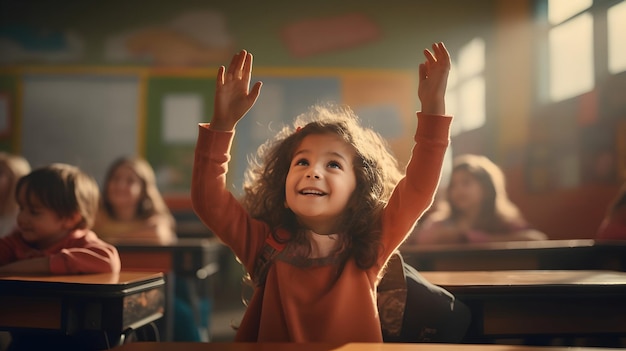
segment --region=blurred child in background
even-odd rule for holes
[[[15,188],[18,180],[23,176],[27,175],[31,170],[29,162],[21,156],[12,154],[5,152],[0,152],[0,237],[7,235],[16,227],[16,219],[18,212],[18,205],[15,199]]]
[[[102,200],[94,228],[103,239],[115,245],[128,244],[168,245],[177,242],[175,228],[176,222],[165,202],[162,195],[157,186],[155,173],[152,167],[145,159],[137,157],[120,157],[111,164],[105,176],[102,191]],[[174,341],[200,341],[199,333],[192,301],[195,297],[188,281],[181,277],[173,276],[170,282],[174,285]]]
[[[102,200],[94,228],[100,237],[104,240],[114,244],[123,243],[142,243],[162,245],[176,242],[175,221],[157,186],[154,170],[148,162],[141,158],[130,158],[122,157],[112,163],[106,174],[102,191]]]
[[[121,263],[116,248],[99,239],[95,233],[91,230],[98,207],[99,190],[94,179],[76,167],[65,164],[54,164],[34,170],[17,181],[15,197],[19,207],[17,219],[17,228],[7,236],[0,239],[0,273],[41,273],[64,274],[120,272]]]
[[[531,228],[530,224],[526,221],[516,205],[509,199],[505,186],[505,180],[502,170],[485,156],[467,154],[456,157],[453,162],[453,167],[449,183],[444,197],[435,206],[429,215],[413,234],[412,243],[433,244],[473,243],[503,241],[544,240],[548,238],[545,234]]]

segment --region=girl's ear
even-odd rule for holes
[[[83,220],[82,215],[78,212],[74,212],[72,215],[68,216],[65,220],[65,225],[66,229],[73,229],[77,228],[79,223]]]

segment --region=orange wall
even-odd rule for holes
[[[567,189],[559,189],[547,192],[535,193],[529,192],[525,183],[523,171],[520,167],[505,169],[510,197],[518,206],[533,226],[547,234],[552,239],[578,239],[593,238],[596,231],[609,205],[619,190],[619,184],[610,184],[588,183],[575,188]]]

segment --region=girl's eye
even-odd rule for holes
[[[308,165],[308,161],[305,159],[301,159],[297,160],[294,164],[295,165],[302,166],[304,166]]]
[[[333,168],[342,169],[341,165],[338,162],[332,161],[328,163],[328,167]]]

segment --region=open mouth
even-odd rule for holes
[[[303,195],[316,196],[322,196],[327,195],[326,193],[316,189],[303,189],[299,191],[299,194]]]

